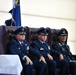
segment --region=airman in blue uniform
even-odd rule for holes
[[[59,67],[60,69],[60,75],[68,75],[68,65],[66,61],[64,60],[63,59],[62,53],[61,55],[59,52],[58,52],[54,50],[52,50],[46,41],[47,40],[48,30],[42,27],[42,29],[41,27],[38,31],[37,30],[38,40],[33,43],[32,46],[34,49],[35,47],[35,51],[36,50],[41,54],[43,55],[47,63],[48,71],[48,75],[56,75],[56,67]],[[54,59],[53,61],[53,57],[52,54],[56,55],[60,57],[60,59],[57,63]]]
[[[25,72],[25,75],[34,75],[33,67],[35,70],[38,70],[38,73],[36,74],[41,75],[46,75],[46,63],[43,57],[40,53],[33,49],[25,39],[26,32],[26,28],[21,27],[19,28],[16,30],[15,29],[14,35],[15,33],[15,38],[10,44],[10,53],[19,55],[20,58]],[[29,58],[28,53],[29,55],[29,52],[34,55],[39,59],[37,60],[33,60],[33,61]]]
[[[6,20],[5,21],[6,26],[13,26],[11,25],[16,23],[15,22],[13,18]],[[12,16],[12,8],[9,12]]]
[[[56,50],[62,54],[64,58],[69,64],[69,70],[71,74],[72,75],[76,75],[76,62],[74,58],[72,53],[71,53],[69,45],[67,45],[68,33],[68,31],[64,28],[63,28],[59,31],[58,36],[58,41],[55,47],[55,51]]]

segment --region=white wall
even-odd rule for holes
[[[75,34],[76,30],[76,0],[20,0],[21,2],[21,12],[22,26],[37,27],[44,27],[42,26],[47,27],[58,29],[65,27],[69,32],[68,44],[70,45],[71,50],[73,54],[76,54],[76,32]],[[11,8],[12,10],[12,0],[0,0],[0,25],[4,25],[4,21],[7,19],[11,18],[11,16],[8,12]]]

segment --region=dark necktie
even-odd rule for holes
[[[24,43],[22,41],[21,44],[22,48],[24,48]]]
[[[21,43],[22,51],[26,53],[27,54],[28,53],[25,47],[25,45],[22,41]]]
[[[47,50],[47,44],[45,43],[43,43],[45,49]]]

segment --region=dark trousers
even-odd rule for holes
[[[60,70],[60,75],[68,75],[69,65],[67,61],[65,60],[58,60],[57,63],[57,68],[61,69]]]
[[[23,65],[23,69],[24,75],[34,75],[33,65],[27,64],[29,65],[24,64],[26,65]]]
[[[76,62],[69,62],[69,70],[71,75],[76,75]]]
[[[28,65],[25,64],[24,66],[23,64],[24,68],[25,73],[24,71],[25,75],[36,75],[34,74],[39,75],[46,75],[46,69],[47,67],[45,63],[41,62],[38,61],[40,60],[33,60],[33,65],[28,64]],[[35,73],[34,71],[35,69]]]
[[[33,66],[36,71],[36,75],[47,75],[46,70],[47,72],[46,68],[47,70],[47,65],[41,61],[40,63],[39,60],[34,60],[33,62]]]
[[[48,75],[56,75],[56,62],[53,60],[46,59],[47,63],[48,71]]]

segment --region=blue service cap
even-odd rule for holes
[[[20,27],[14,31],[15,36],[16,35],[18,34],[25,35],[26,33],[26,28],[22,27]]]
[[[41,27],[37,32],[38,35],[46,35],[47,37],[48,33],[48,30],[45,28]]]
[[[63,35],[68,36],[68,31],[64,28],[63,28],[59,31],[58,36]]]

